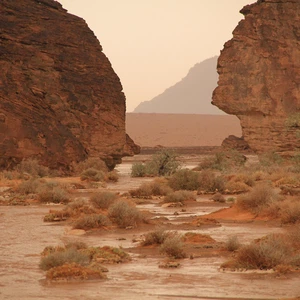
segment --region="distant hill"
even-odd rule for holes
[[[224,112],[211,104],[213,90],[217,87],[218,76],[216,68],[217,64],[217,56],[215,56],[197,64],[189,70],[188,74],[180,81],[167,89],[161,94],[149,101],[145,101],[141,103],[135,108],[134,113],[169,113],[192,114],[225,114]]]

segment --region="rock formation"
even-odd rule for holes
[[[212,91],[216,88],[218,76],[216,68],[217,66],[217,56],[215,56],[197,64],[189,70],[188,74],[180,81],[167,89],[161,94],[149,101],[145,101],[139,104],[134,111],[136,113],[165,113],[198,114],[224,114],[223,112],[211,104]]]
[[[51,0],[24,0],[20,1],[2,0],[0,4],[0,131],[0,167],[4,168],[17,163],[23,159],[31,157],[39,159],[44,165],[66,171],[71,163],[84,160],[88,157],[100,157],[105,160],[108,166],[112,167],[125,155],[131,155],[138,152],[139,148],[125,135],[125,98],[119,78],[113,70],[98,41],[83,19],[67,13],[58,2]]]
[[[284,152],[293,151],[300,148],[299,130],[300,124],[300,0],[260,0],[253,4],[245,6],[240,12],[246,17],[238,25],[233,32],[233,38],[225,44],[218,61],[218,70],[219,76],[218,87],[214,90],[212,103],[229,114],[237,115],[240,120],[244,139],[249,144],[250,148],[259,152],[266,151],[273,151]],[[291,123],[293,119],[298,121]]]

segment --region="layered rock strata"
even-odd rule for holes
[[[260,0],[253,4],[245,6],[240,12],[246,17],[238,25],[233,32],[233,38],[225,44],[218,61],[218,70],[219,76],[218,87],[214,90],[212,103],[227,113],[237,115],[240,120],[244,139],[249,145],[251,149],[258,151],[274,151],[285,152],[300,149],[300,18],[300,0]]]
[[[120,160],[122,156],[137,153],[140,149],[125,134],[125,97],[122,91],[122,86],[109,61],[103,52],[98,40],[83,19],[70,14],[57,2],[52,0],[24,0],[20,1],[2,0],[0,4],[0,120],[0,167],[4,168],[17,163],[26,158],[37,158],[46,166],[67,171],[72,162],[82,161],[88,157],[102,157],[111,168]]]

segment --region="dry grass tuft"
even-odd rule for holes
[[[102,192],[95,193],[90,197],[90,201],[95,208],[106,209],[108,209],[110,205],[111,205],[118,199],[118,195],[116,193],[108,192],[110,191],[106,191]]]
[[[108,217],[104,215],[100,214],[91,214],[89,215],[84,215],[80,217],[75,221],[74,228],[77,229],[82,229],[86,230],[91,229],[105,227],[110,225],[111,223]]]
[[[108,217],[121,228],[134,227],[136,227],[138,223],[139,223],[145,220],[143,213],[141,212],[135,207],[124,200],[118,200],[109,207],[108,213]]]
[[[166,203],[171,203],[173,202],[177,203],[179,202],[184,203],[185,201],[192,200],[196,200],[196,197],[194,193],[190,191],[185,191],[186,190],[182,191],[176,191],[169,194],[164,197],[163,201]]]
[[[270,206],[270,204],[279,200],[279,196],[270,185],[266,184],[262,184],[262,185],[255,186],[249,193],[242,195],[240,195],[237,199],[237,206],[242,209],[245,210],[251,211],[251,212],[256,214],[260,213],[264,210]]]
[[[166,255],[175,259],[185,258],[186,257],[186,253],[184,251],[184,243],[182,242],[182,238],[178,233],[174,232],[174,233],[168,235],[168,236],[161,245],[160,252]]]
[[[143,198],[151,198],[151,196],[164,196],[172,192],[172,189],[167,185],[167,181],[163,178],[155,178],[153,182],[145,183],[144,183],[138,188],[129,192],[132,197]]]

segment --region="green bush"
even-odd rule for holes
[[[199,173],[188,169],[182,169],[180,170],[179,170],[170,177],[169,181],[169,185],[172,189],[177,190],[197,190],[199,187]]]
[[[145,177],[147,175],[146,172],[146,168],[145,164],[138,162],[139,163],[135,163],[132,165],[131,174],[132,177]]]
[[[107,191],[103,191],[105,192],[98,192],[94,194],[90,197],[90,201],[93,205],[94,207],[102,209],[106,209],[113,203],[118,199],[118,197],[116,193],[114,193]]]
[[[179,161],[177,160],[178,156],[175,152],[171,150],[163,149],[152,156],[151,160],[144,164],[138,163],[133,164],[131,173],[132,177],[157,176],[168,176],[176,172],[180,165]]]
[[[121,228],[131,227],[136,227],[139,222],[143,221],[143,214],[135,207],[131,205],[127,202],[123,200],[118,200],[109,207],[108,213],[108,217],[114,222]]]

